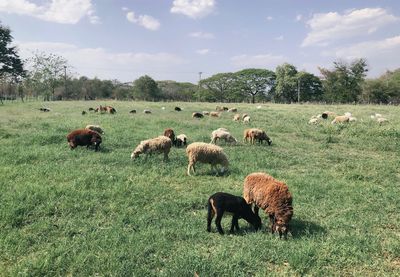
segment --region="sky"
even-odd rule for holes
[[[206,78],[220,72],[233,72],[246,68],[265,68],[271,70],[286,62],[298,68],[320,76],[318,67],[332,69],[334,61],[349,61],[359,58],[366,58],[369,66],[368,77],[376,77],[388,70],[400,68],[400,0],[394,0],[226,0],[0,0],[0,23],[10,28],[21,57],[28,58],[36,51],[56,54],[68,59],[68,70],[77,76],[97,77],[101,79],[116,79],[123,82],[130,82],[146,74],[157,80],[170,80],[197,83],[200,78]]]

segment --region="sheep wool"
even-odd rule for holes
[[[168,160],[168,155],[172,146],[172,142],[171,139],[165,136],[160,136],[155,138],[142,141],[140,143],[131,154],[131,159],[135,159],[141,154],[146,154],[146,157],[154,153],[164,153],[164,160]]]
[[[84,128],[86,129],[98,132],[100,134],[104,134],[104,132],[102,128],[98,125],[88,125]]]
[[[344,115],[342,116],[336,116],[332,122],[331,123],[331,124],[342,123],[349,122],[349,117],[348,117]]]
[[[201,142],[195,142],[191,144],[186,148],[186,153],[188,157],[189,162],[187,170],[187,173],[190,177],[190,169],[195,173],[195,164],[198,162],[211,164],[211,169],[216,169],[216,165],[221,165],[222,167],[221,171],[222,173],[228,169],[229,164],[228,159],[224,152],[222,148],[218,146]]]
[[[255,205],[255,211],[258,213],[259,208],[263,209],[269,216],[271,224],[271,233],[278,232],[281,238],[282,234],[286,235],[288,231],[288,225],[293,215],[292,196],[288,189],[288,186],[284,183],[275,179],[266,173],[259,172],[250,174],[246,177],[244,183],[243,196],[247,203]]]
[[[226,141],[225,142],[233,143],[237,143],[237,140],[229,133],[227,129],[223,128],[219,128],[219,129],[213,131],[211,135],[211,143],[215,144],[218,139],[222,139]]]

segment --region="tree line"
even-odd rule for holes
[[[344,103],[367,103],[396,104],[400,103],[400,69],[388,71],[378,78],[366,79],[368,69],[367,60],[362,58],[350,62],[340,61],[334,61],[332,69],[319,68],[320,76],[304,71],[300,71],[293,65],[285,63],[276,67],[275,71],[257,68],[249,68],[235,72],[219,73],[201,80],[196,85],[188,82],[164,81],[156,81],[149,76],[145,75],[131,82],[123,83],[117,80],[101,80],[97,78],[75,77],[67,60],[58,55],[41,52],[32,53],[32,57],[25,60],[20,59],[15,46],[11,46],[12,38],[10,29],[0,24],[0,101],[20,98],[23,102],[26,97],[48,100],[84,100],[104,99],[162,101],[196,101],[219,102],[263,102],[268,101],[280,103],[309,102]]]

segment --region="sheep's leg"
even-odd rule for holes
[[[224,211],[220,210],[217,210],[217,216],[215,222],[219,233],[222,235],[224,234],[221,224],[221,222],[223,215]]]
[[[190,172],[192,168],[193,173],[195,173],[195,167],[194,163],[190,162],[189,163],[187,171],[187,173],[190,177],[191,176]]]
[[[230,232],[233,233],[236,226],[236,230],[239,231],[239,227],[238,222],[239,217],[237,215],[233,215],[232,219]]]
[[[257,216],[258,215],[259,209],[259,207],[258,206],[254,204],[254,212]]]
[[[275,225],[275,219],[274,215],[271,215],[270,213],[269,217],[271,225],[271,231],[272,235],[274,233]]]
[[[168,153],[169,152],[164,152],[164,161],[168,161],[169,160]]]
[[[211,232],[211,227],[212,219],[214,218],[215,214],[215,212],[212,206],[212,204],[213,203],[209,202],[213,200],[210,200],[208,203],[208,207],[207,224],[207,231],[210,232]]]

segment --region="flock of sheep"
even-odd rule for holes
[[[351,114],[353,113],[347,112],[343,115],[337,115],[336,113],[328,111],[326,111],[321,114],[316,115],[312,116],[308,123],[311,124],[318,124],[329,118],[334,118],[331,122],[331,124],[345,123],[352,122],[356,122],[358,119]],[[388,122],[388,120],[380,114],[378,113],[373,114],[375,115],[371,115],[371,119],[376,120],[377,123],[382,124],[386,122]]]
[[[215,223],[219,233],[223,234],[221,223],[222,215],[226,212],[233,214],[231,232],[239,229],[238,219],[242,218],[249,222],[257,231],[261,226],[261,219],[258,214],[259,207],[268,214],[270,220],[272,233],[278,232],[280,237],[287,235],[289,222],[293,214],[292,197],[288,190],[287,185],[264,173],[252,173],[246,177],[244,184],[243,197],[237,196],[222,192],[214,193],[208,201],[207,231],[211,231],[211,220],[216,216]],[[195,172],[195,164],[200,163],[210,164],[212,170],[218,172],[217,165],[221,166],[221,175],[228,170],[229,163],[228,158],[222,147],[215,145],[219,140],[223,140],[227,143],[237,144],[238,140],[225,128],[219,128],[211,133],[211,143],[195,142],[187,145],[188,139],[185,133],[175,136],[175,132],[170,128],[166,128],[161,136],[141,141],[131,154],[131,159],[136,159],[142,154],[146,154],[146,159],[153,154],[163,154],[165,162],[169,159],[168,155],[173,146],[177,147],[186,146],[186,154],[188,158],[187,176]],[[102,142],[101,136],[105,132],[99,125],[88,125],[83,129],[77,129],[67,135],[67,140],[71,150],[79,146],[94,147],[97,152]],[[244,130],[243,141],[253,144],[257,142],[261,144],[265,141],[271,146],[272,141],[263,129],[256,128],[251,128]],[[192,113],[194,118],[201,118],[205,115],[219,117],[222,111],[237,112],[236,108],[217,107],[215,112]],[[117,110],[110,106],[100,106],[89,111],[114,114]],[[241,119],[245,122],[249,122],[251,117],[246,114],[235,114],[233,120],[237,121]],[[180,107],[175,107],[174,111],[181,111]],[[144,113],[151,113],[151,110],[144,110]],[[133,109],[130,113],[136,113]]]

